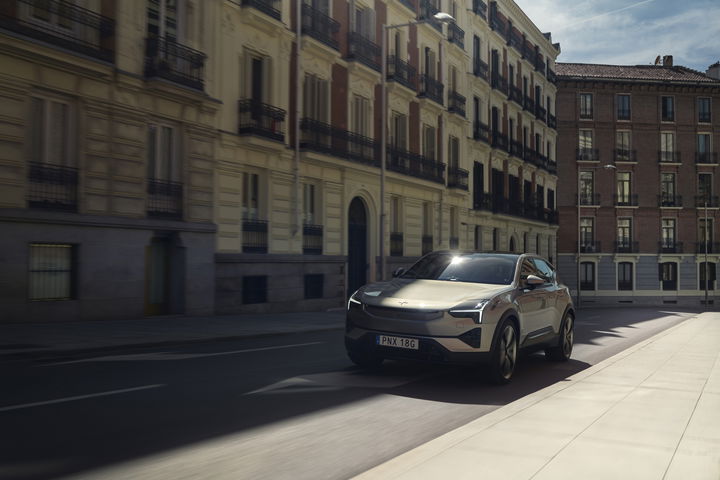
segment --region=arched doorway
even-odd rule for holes
[[[351,295],[356,290],[367,282],[367,269],[368,265],[367,254],[367,211],[364,202],[359,197],[355,197],[350,204],[348,215],[348,283],[347,296]]]

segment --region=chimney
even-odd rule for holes
[[[663,56],[663,66],[668,67],[672,67],[673,65],[673,56],[671,55],[665,55],[667,56]]]
[[[720,80],[720,61],[708,67],[708,70],[706,71],[706,75],[710,77],[715,79]]]

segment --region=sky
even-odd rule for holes
[[[644,65],[653,64],[657,56],[673,55],[674,63],[704,72],[712,64],[720,60],[720,0],[514,0],[542,32],[551,32],[553,43],[560,42],[562,52],[556,61],[563,62],[613,64],[624,65]]]

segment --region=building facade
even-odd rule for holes
[[[0,4],[0,206],[0,288],[0,321],[124,318],[160,314],[194,314],[312,310],[340,306],[351,291],[437,248],[540,252],[555,261],[557,223],[556,98],[555,59],[560,51],[511,0],[493,2],[436,0],[148,0],[130,2],[97,0],[12,0]],[[432,19],[441,10],[457,20],[445,26]],[[383,34],[387,33],[387,56],[381,51]]]
[[[720,182],[717,147],[720,143],[720,81],[700,72],[674,65],[670,55],[653,65],[625,66],[559,63],[557,67],[558,81],[558,135],[563,139],[558,148],[558,162],[564,187],[558,197],[561,223],[558,246],[558,264],[563,280],[579,292],[582,303],[654,305],[675,304],[698,307],[704,305],[707,291],[708,303],[715,302],[717,264],[720,258],[717,236]]]

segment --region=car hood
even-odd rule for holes
[[[509,285],[501,285],[432,280],[410,279],[393,279],[393,281],[370,284],[361,288],[355,298],[368,305],[402,308],[435,309],[448,309],[466,301],[482,299],[489,299],[498,294],[511,288]]]

